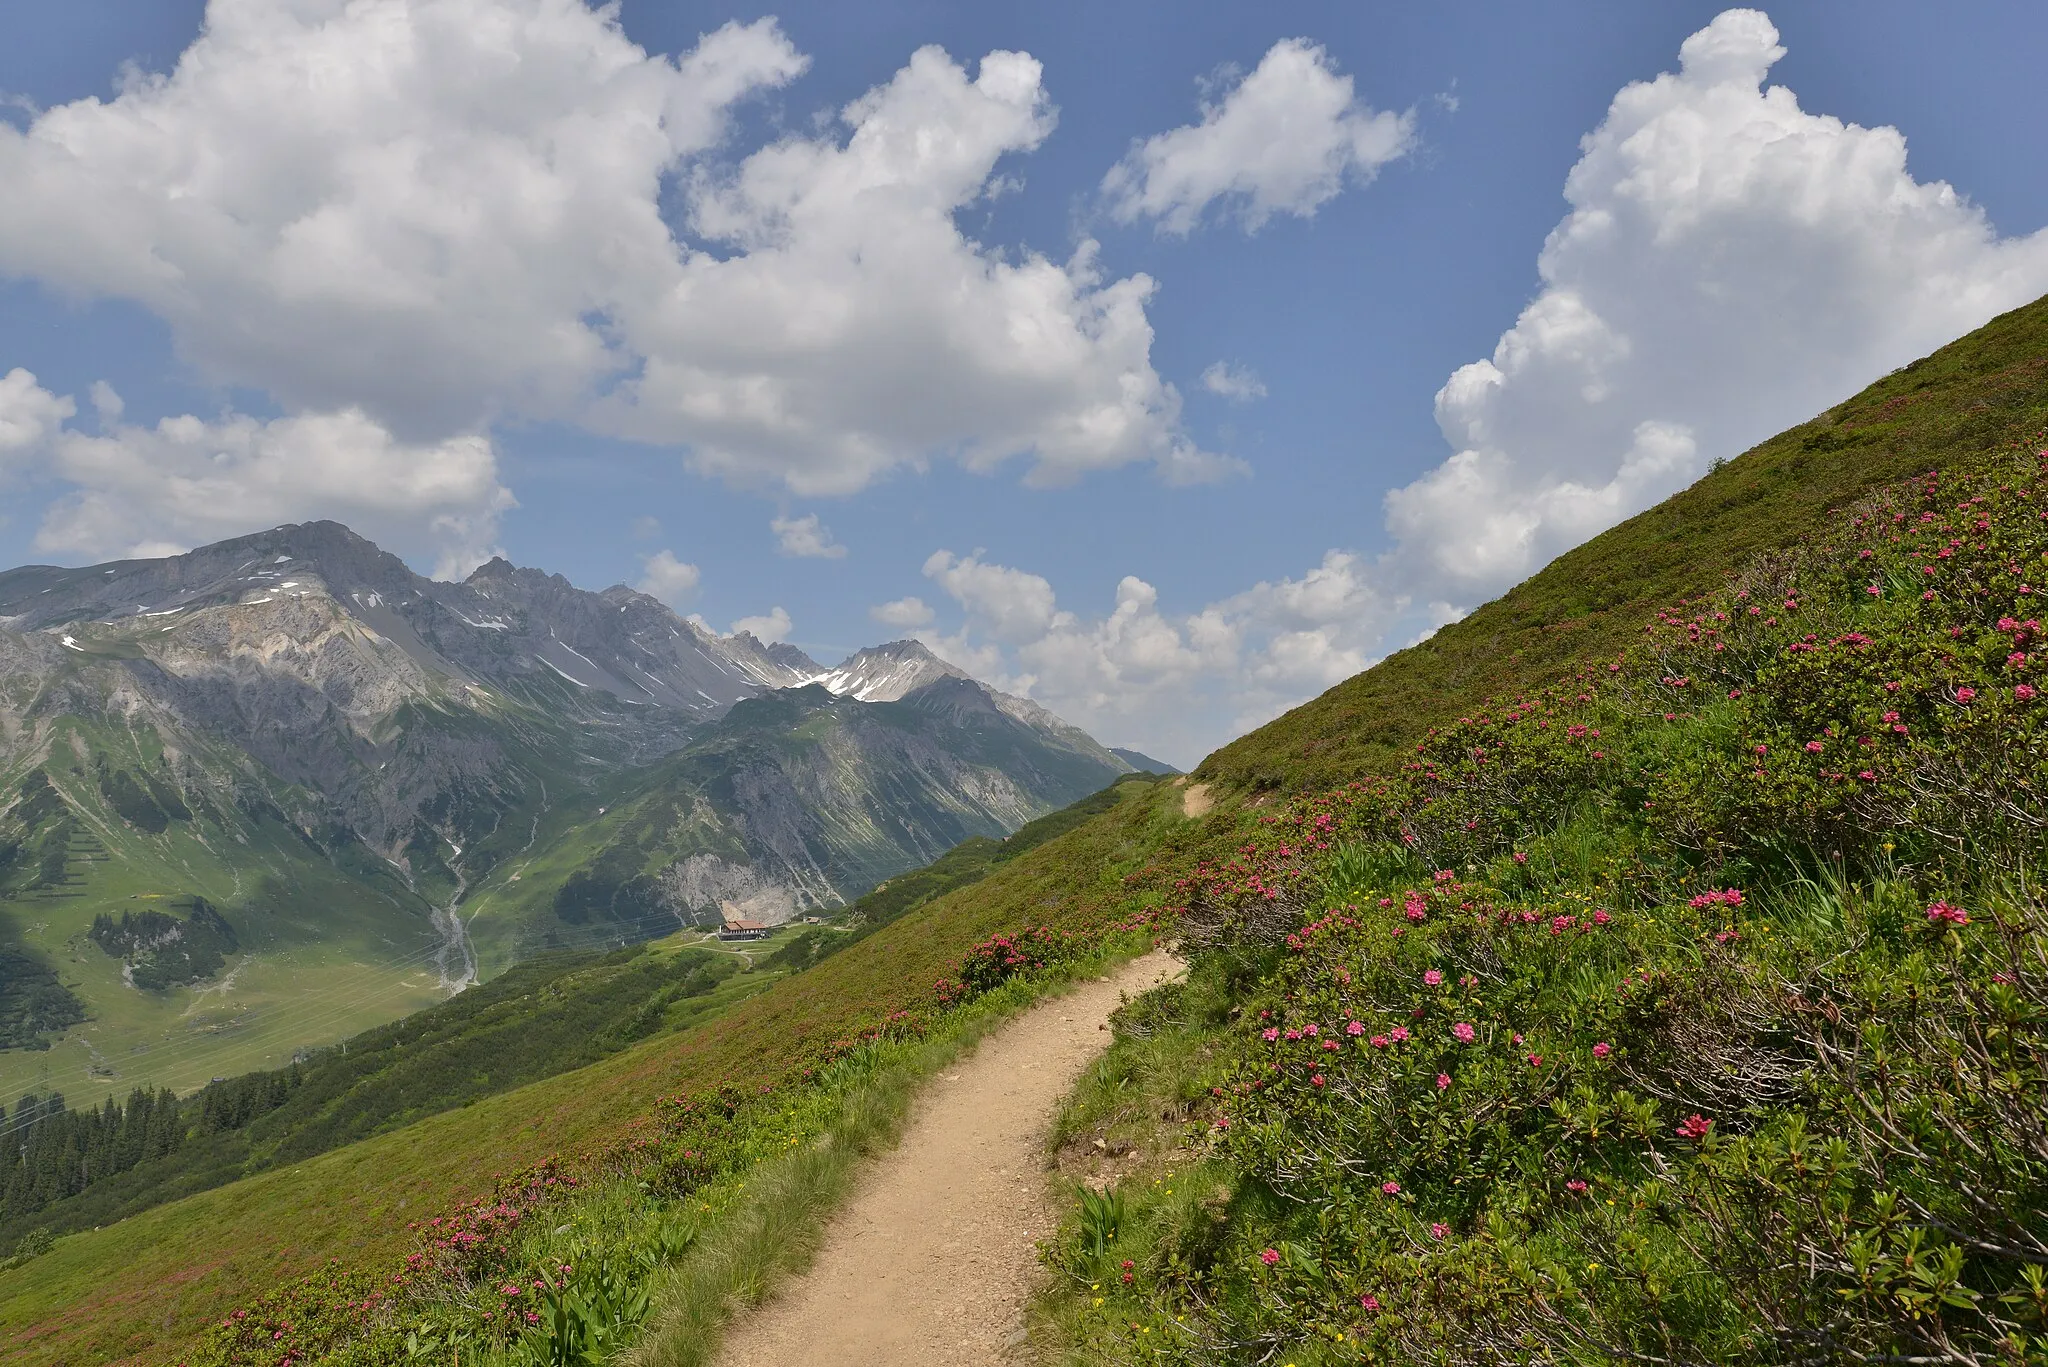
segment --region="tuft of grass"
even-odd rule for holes
[[[1118,1012],[1112,1046],[1082,1078],[1057,1117],[1047,1145],[1052,1157],[1081,1184],[1045,1254],[1054,1276],[1028,1306],[1027,1323],[1044,1362],[1075,1366],[1148,1359],[1160,1345],[1158,1332],[1140,1333],[1122,1311],[1127,1259],[1131,1279],[1198,1278],[1210,1271],[1223,1244],[1229,1215],[1241,1200],[1239,1176],[1226,1165],[1189,1150],[1175,1118],[1187,1115],[1218,1066],[1218,1040],[1242,990],[1266,958],[1216,951],[1192,959],[1187,978],[1151,990]],[[1092,1173],[1093,1153],[1107,1156],[1101,1171]]]

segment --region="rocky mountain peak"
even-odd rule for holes
[[[531,567],[521,567],[501,556],[494,556],[476,569],[463,582],[464,587],[487,593],[507,589],[529,594],[581,595],[585,597],[600,597],[578,589],[565,576]]]
[[[917,689],[944,678],[970,679],[970,675],[940,659],[920,642],[905,639],[863,649],[830,670],[820,673],[815,680],[835,693],[867,701],[896,701]]]
[[[31,566],[0,573],[0,626],[29,631],[78,622],[113,622],[126,618],[260,600],[279,591],[309,591],[320,587],[338,598],[349,593],[373,594],[394,602],[417,597],[428,583],[399,560],[335,521],[289,524],[162,558],[124,560],[77,568]]]
[[[470,573],[463,582],[472,585],[508,578],[517,573],[518,567],[502,556],[493,556]]]
[[[1136,766],[1107,750],[1083,731],[1032,700],[1002,692],[944,660],[919,641],[904,639],[860,650],[832,669],[818,673],[812,681],[838,695],[866,702],[906,702],[925,708],[939,708],[956,713],[991,708],[1047,737],[1124,772]]]

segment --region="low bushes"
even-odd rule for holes
[[[1842,513],[1832,538],[1754,566],[1722,595],[1662,612],[1633,649],[1538,692],[1494,701],[1424,739],[1398,775],[1306,798],[1253,819],[1237,849],[1176,881],[1196,966],[1180,1007],[1121,1037],[1105,1069],[1145,1080],[1150,1131],[1179,1182],[1124,1181],[1129,1210],[1115,1239],[1078,1207],[1052,1257],[1070,1289],[1047,1308],[1073,1362],[2041,1362],[2048,1348],[2048,904],[2038,890],[2048,778],[2037,579],[2048,580],[2047,452],[1961,485],[1931,475]]]

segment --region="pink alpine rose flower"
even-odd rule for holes
[[[1938,901],[1931,904],[1926,911],[1927,920],[1931,925],[1944,923],[1960,926],[1969,924],[1969,917],[1966,911],[1944,901]]]

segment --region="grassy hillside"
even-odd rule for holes
[[[90,1102],[145,1086],[191,1091],[213,1077],[286,1064],[300,1047],[325,1044],[441,999],[428,906],[390,867],[351,840],[321,844],[286,813],[296,795],[230,755],[189,751],[167,758],[159,732],[67,716],[45,724],[35,746],[21,746],[22,760],[0,775],[0,841],[15,852],[0,864],[0,945],[54,971],[59,984],[79,1002],[86,1019],[60,1035],[16,1039],[0,1053],[0,1100],[57,1087],[75,1102]],[[193,978],[176,972],[159,984],[118,940],[91,936],[98,916],[187,915],[196,896],[234,923],[235,949]]]
[[[0,1131],[0,1249],[39,1229],[59,1234],[100,1226],[177,1198],[314,1155],[604,1058],[646,1037],[704,1019],[775,980],[772,972],[739,975],[748,961],[719,947],[697,947],[695,934],[609,952],[558,953],[534,959],[448,1001],[280,1068],[218,1080],[174,1103],[176,1121],[161,1120],[144,1144],[96,1144],[78,1133],[84,1111],[55,1122],[56,1096],[43,1096],[46,1122],[21,1103]],[[109,1114],[94,1126],[96,1132],[114,1127]]]
[[[1086,927],[1125,905],[1125,880],[1161,847],[1195,827],[1180,815],[1178,789],[1125,782],[1116,808],[1000,867],[958,894],[926,904],[805,973],[778,982],[707,1024],[644,1042],[613,1058],[320,1156],[145,1212],[107,1228],[60,1238],[50,1252],[0,1274],[0,1352],[22,1363],[91,1362],[155,1353],[187,1340],[224,1309],[339,1257],[359,1266],[399,1256],[415,1242],[405,1224],[488,1190],[493,1177],[555,1154],[602,1146],[652,1115],[657,1097],[733,1084],[752,1091],[896,1012],[933,1002],[935,989],[978,941],[1025,924]]]
[[[2048,851],[2038,796],[2048,785],[2048,665],[2039,613],[2048,582],[2048,431],[1961,477],[1924,475],[1845,510],[1807,544],[1751,564],[1723,591],[1654,613],[1625,651],[1433,731],[1395,774],[1296,799],[1274,810],[1232,859],[1185,883],[1192,982],[1143,1002],[1061,1125],[1073,1158],[1096,1139],[1146,1155],[1111,1179],[1116,1196],[1072,1211],[1046,1316],[1070,1363],[1180,1362],[2025,1363],[2048,1362],[2048,909],[2036,873]]]
[[[1917,749],[1899,746],[1892,807],[1859,807],[1858,771],[1828,748],[1895,724],[1824,679],[1771,681],[1775,660],[1803,655],[1787,608],[1726,662],[1688,670],[1750,699],[1665,701],[1670,660],[1639,661],[1621,689],[1572,678],[1573,664],[1614,657],[1672,598],[1722,586],[1760,553],[1813,543],[1828,514],[1905,473],[1987,469],[2048,410],[2048,304],[2017,312],[1718,471],[1686,494],[1598,539],[1468,620],[1210,758],[1196,777],[1227,789],[1206,819],[1186,818],[1181,784],[1120,785],[1114,808],[956,888],[708,1023],[566,1075],[91,1232],[0,1275],[0,1346],[26,1362],[87,1361],[178,1344],[222,1309],[336,1256],[367,1274],[417,1246],[405,1225],[548,1153],[616,1142],[667,1093],[803,1096],[804,1069],[899,1011],[930,1011],[1017,949],[987,936],[1091,927],[1181,904],[1222,954],[1198,974],[1196,995],[1128,1032],[1134,1040],[1205,1031],[1180,1059],[1140,1060],[1106,1091],[1144,1099],[1150,1142],[1174,1165],[1213,1161],[1170,1208],[1132,1198],[1130,1319],[1105,1324],[1086,1301],[1067,1308],[1082,1361],[1130,1361],[1120,1324],[1142,1319],[1162,1344],[1167,1324],[1230,1298],[1189,1359],[1355,1360],[1361,1314],[1396,1300],[1341,1261],[1362,1239],[1390,1259],[1408,1238],[1437,1242],[1429,1224],[1390,1224],[1374,1199],[1463,1187],[1473,1174],[1433,1170],[1438,1134],[1316,1132],[1315,1082],[1294,1068],[1285,1094],[1260,1088],[1264,1041],[1241,1012],[1382,1014],[1394,1009],[1453,1010],[1419,994],[1427,948],[1479,982],[1493,1034],[1525,1034],[1557,1073],[1502,1049],[1469,1077],[1478,1110],[1432,1111],[1436,1072],[1404,1074],[1400,1124],[1449,1125],[1450,1147],[1482,1154],[1489,1185],[1448,1201],[1467,1280],[1373,1268],[1398,1293],[1486,1308],[1511,1289],[1554,1298],[1581,1193],[1517,1177],[1562,1161],[1553,1105],[1599,1085],[1591,1043],[1625,1040],[1607,1014],[1620,975],[1649,967],[1666,1014],[1637,1021],[1626,1041],[1656,1102],[1630,1141],[1710,1118],[1728,1132],[1761,1133],[1780,1118],[1693,1096],[1699,1053],[1733,1037],[1685,1032],[1739,992],[1693,970],[1743,946],[1851,944],[1874,898],[1888,908],[1870,984],[1838,982],[1838,999],[1876,1019],[1906,956],[1985,969],[1988,940],[1959,955],[1923,911],[1951,884],[1983,923],[2033,911],[1896,834],[1941,811],[1912,815]],[[1920,619],[1903,593],[1867,607],[1864,584],[1840,571],[1816,585],[1757,577],[1758,588],[1796,589],[1840,661],[1853,634],[1911,647],[1913,732],[1941,738],[1975,673],[2007,667],[1988,648],[2012,602],[1964,600],[1967,619]],[[1697,1264],[1624,1222],[1576,1264],[1634,1268],[1611,1300],[1701,1282]],[[1566,1164],[1599,1174],[1629,1211],[1652,1208],[1639,1148]],[[1798,903],[1811,851],[1855,851],[1840,891]],[[1299,934],[1304,910],[1387,896],[1375,919]],[[1547,710],[1511,739],[1481,697],[1522,693]],[[1346,1205],[1296,1201],[1282,1186],[1309,1171]],[[1415,737],[1464,712],[1478,729],[1443,737],[1416,762]],[[1215,1120],[1250,1121],[1244,1150],[1175,1147],[1215,1143]],[[1747,886],[1766,909],[1753,925],[1729,902],[1690,899]],[[1969,669],[1941,671],[1950,628],[1973,632]],[[1986,755],[2038,753],[2038,738],[1992,729]],[[1382,782],[1288,805],[1281,796],[1367,774]],[[1376,1025],[1343,1057],[1369,1091]],[[1515,916],[1502,935],[1467,928],[1479,901]],[[1633,938],[1575,933],[1629,908]],[[1736,1352],[1745,1330],[1723,1312],[1706,1341]],[[2015,1284],[1971,1274],[1946,1283],[1996,1298]],[[1066,1254],[1124,1236],[1114,1227],[1085,1240],[1077,1212]],[[1754,961],[1756,974],[1810,969],[1798,955]],[[1833,778],[1790,767],[1815,741]],[[1906,1231],[1897,1222],[1875,1232],[1880,1259]],[[1981,586],[2014,593],[1991,554]],[[1706,1153],[1695,1125],[1666,1150]],[[1998,1178],[2035,1200],[2039,1185],[2001,1169]],[[1901,579],[1918,566],[1879,538]],[[2039,778],[2016,767],[1984,791]],[[2048,1017],[2029,978],[2026,1019]],[[1488,768],[1495,744],[1517,759]]]
[[[171,1152],[98,1152],[89,1141],[68,1139],[77,1124],[36,1129],[23,1102],[0,1131],[21,1152],[0,1152],[0,1250],[36,1230],[62,1235],[117,1219],[594,1062],[648,1036],[694,1024],[774,982],[777,970],[802,969],[863,939],[939,895],[981,880],[998,867],[1111,809],[1152,776],[1131,775],[1092,796],[1030,823],[1005,840],[975,836],[925,868],[899,877],[854,903],[827,926],[791,926],[766,940],[728,948],[687,932],[617,950],[545,953],[439,1005],[317,1051],[285,1068],[217,1080],[181,1102]]]
[[[1508,594],[1206,758],[1196,776],[1238,787],[1292,791],[1331,786],[1392,767],[1429,726],[1467,710],[1481,697],[1544,683],[1570,661],[1612,655],[1654,609],[1689,594],[1712,591],[1757,553],[1795,544],[1825,527],[1830,510],[1846,506],[1874,488],[1938,467],[1957,473],[1977,469],[2009,440],[2038,430],[2048,418],[2048,297],[2007,314],[1707,474],[1690,488],[1561,556]]]

